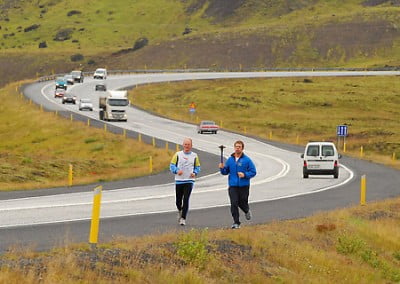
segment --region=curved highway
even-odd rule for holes
[[[370,172],[374,174],[383,173],[374,180],[370,181],[367,175],[368,185],[376,183],[385,186],[374,199],[380,199],[399,195],[398,183],[400,178],[397,171],[378,165],[348,158],[342,158],[339,179],[334,179],[329,176],[312,176],[308,179],[303,179],[299,147],[274,144],[221,130],[217,135],[203,135],[197,134],[195,125],[178,122],[155,116],[135,108],[128,108],[128,122],[107,122],[110,127],[115,126],[174,143],[181,144],[184,137],[193,137],[194,148],[204,152],[219,155],[219,145],[223,144],[227,146],[226,154],[232,153],[232,143],[239,139],[245,141],[245,150],[255,162],[259,174],[252,180],[250,199],[255,216],[252,222],[257,223],[265,222],[275,217],[280,219],[304,216],[318,210],[324,210],[348,205],[357,202],[358,175]],[[5,198],[0,196],[0,250],[14,243],[37,244],[39,249],[48,248],[55,244],[60,244],[60,239],[66,242],[87,240],[87,224],[91,216],[91,203],[94,195],[91,191],[60,193],[49,190],[44,194],[15,198],[10,194]],[[101,212],[102,222],[101,235],[105,241],[117,235],[134,235],[176,228],[173,184],[172,176],[165,175],[164,181],[136,186],[134,181],[109,190],[104,184]],[[191,200],[191,210],[187,224],[197,227],[214,227],[227,226],[232,222],[227,206],[229,202],[226,190],[227,179],[213,169],[209,170],[197,179]],[[138,84],[167,81],[200,79],[254,77],[312,76],[399,75],[400,72],[373,72],[293,72],[289,73],[275,72],[239,73],[188,73],[132,75],[110,76],[106,81],[108,89],[128,88]],[[86,116],[94,121],[98,119],[98,93],[93,89],[98,80],[86,78],[84,84],[76,84],[68,89],[80,98],[91,98],[95,105],[95,110],[91,112],[80,112],[77,105],[62,105],[59,99],[54,98],[54,81],[37,83],[27,86],[24,91],[25,95],[49,110],[66,111]],[[62,228],[54,237],[43,237],[46,233],[45,227]],[[268,211],[278,204],[285,204],[272,214]],[[325,198],[314,204],[323,195],[339,197],[334,199]],[[131,222],[142,226],[128,229]],[[20,239],[10,237],[17,232],[21,233]],[[293,200],[302,200],[294,206]],[[370,198],[372,193],[368,191]]]

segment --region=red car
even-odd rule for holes
[[[205,132],[209,132],[212,133],[217,134],[218,129],[219,131],[219,126],[213,121],[201,121],[199,127],[198,125],[198,130],[197,132],[201,134]]]
[[[63,98],[65,94],[65,90],[63,89],[56,89],[55,92],[54,97],[57,98]]]

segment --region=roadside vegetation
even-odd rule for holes
[[[41,111],[39,107],[32,104],[16,91],[20,83],[13,83],[0,90],[0,98],[2,103],[0,107],[0,159],[0,190],[28,189],[61,186],[68,186],[68,173],[69,165],[72,164],[74,173],[74,184],[92,183],[147,175],[149,171],[149,157],[152,156],[154,173],[167,169],[169,165],[170,155],[165,149],[157,149],[149,145],[130,139],[126,139],[121,135],[113,134],[100,129],[89,127],[83,122],[70,121],[64,118],[58,117],[53,113]]]
[[[243,79],[205,80],[165,83],[139,86],[130,92],[130,97],[133,104],[155,113],[175,119],[195,123],[201,120],[213,120],[225,129],[245,134],[287,143],[304,145],[311,140],[333,141],[337,143],[336,127],[347,123],[349,135],[346,139],[346,153],[344,151],[342,138],[338,146],[340,153],[394,166],[400,169],[400,107],[400,81],[398,77],[381,77],[337,77],[291,78]],[[193,114],[188,111],[190,102],[196,103],[196,112]]]
[[[400,217],[400,198],[390,200],[321,213],[306,218],[245,227],[234,231],[230,229],[180,231],[131,239],[117,238],[113,242],[100,244],[92,251],[86,243],[45,252],[34,252],[28,249],[14,249],[0,257],[0,282],[5,283],[358,283],[400,283],[400,228],[398,224]]]

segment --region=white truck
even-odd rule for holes
[[[127,121],[127,116],[126,111],[129,105],[129,102],[126,90],[120,91],[115,90],[111,90],[105,92],[100,95],[99,100],[99,120],[109,121],[113,120],[118,121]]]

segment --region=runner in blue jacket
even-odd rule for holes
[[[220,171],[222,175],[229,175],[228,180],[229,188],[228,188],[231,205],[231,212],[234,222],[231,229],[240,229],[239,208],[244,212],[247,220],[250,220],[252,216],[248,202],[250,183],[250,179],[256,175],[256,167],[250,158],[243,153],[244,145],[243,141],[235,141],[234,146],[235,151],[227,160],[225,165],[222,163],[219,164]]]

